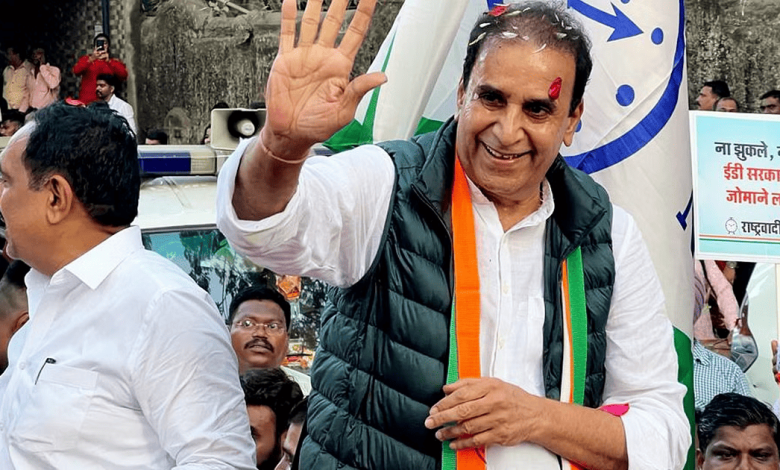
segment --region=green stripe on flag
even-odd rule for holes
[[[683,468],[685,470],[694,470],[695,466],[695,448],[694,444],[695,440],[694,434],[695,430],[695,408],[693,382],[693,367],[692,344],[690,337],[685,333],[674,327],[674,342],[678,360],[678,382],[686,386],[687,390],[683,403],[685,412],[691,427],[692,444],[688,452],[688,456],[686,464]]]
[[[336,153],[354,148],[360,145],[369,144],[373,143],[373,130],[381,87],[377,87],[373,91],[363,124],[355,119],[328,139],[323,145]],[[393,44],[395,40],[394,36],[388,49],[388,51],[381,69],[382,73],[386,71],[393,48]]]
[[[416,130],[414,135],[419,135],[431,132],[437,131],[444,123],[441,121],[429,119],[422,117],[419,122]]]

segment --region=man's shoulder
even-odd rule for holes
[[[135,251],[121,263],[117,275],[141,287],[143,292],[147,293],[151,297],[167,291],[177,291],[181,292],[190,291],[199,295],[206,293],[200,288],[184,270],[168,259],[152,251],[144,249],[140,249]]]
[[[112,101],[118,105],[121,106],[126,107],[130,107],[129,103],[120,98],[116,95],[113,95],[112,97]]]

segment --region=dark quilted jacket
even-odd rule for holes
[[[408,142],[390,142],[382,145],[393,158],[398,173],[383,240],[376,258],[365,277],[348,289],[333,289],[321,318],[320,345],[312,371],[313,392],[309,398],[308,437],[302,446],[301,470],[355,469],[435,470],[440,467],[441,445],[423,424],[430,407],[441,399],[447,364],[452,293],[452,261],[450,205],[456,123],[450,120],[439,132],[425,135]],[[544,367],[547,396],[559,397],[562,356],[560,305],[560,261],[578,244],[583,244],[589,335],[588,377],[586,387],[586,405],[599,406],[604,383],[605,327],[614,276],[610,234],[611,208],[605,191],[587,176],[568,167],[559,157],[547,175],[554,192],[556,211],[548,221],[546,233],[545,278],[546,317],[544,327]]]

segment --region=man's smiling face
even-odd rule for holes
[[[581,103],[573,113],[569,112],[575,77],[575,61],[571,54],[548,47],[542,48],[532,43],[519,43],[515,41],[488,40],[473,68],[468,84],[461,83],[458,94],[458,109],[457,152],[465,172],[487,197],[495,203],[508,204],[539,197],[540,185],[563,144],[570,145],[583,108]],[[551,86],[557,78],[561,78],[560,96],[551,96]]]

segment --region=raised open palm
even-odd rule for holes
[[[364,94],[386,81],[384,73],[367,74],[350,81],[350,75],[355,57],[364,38],[377,0],[361,0],[349,27],[337,48],[335,43],[343,21],[348,0],[333,0],[325,18],[320,22],[322,0],[309,0],[302,18],[299,37],[296,45],[296,0],[285,0],[282,7],[282,20],[279,51],[271,69],[266,90],[267,113],[266,122],[266,136],[274,141],[265,143],[278,155],[291,155],[317,142],[324,141],[353,119],[358,103]]]

